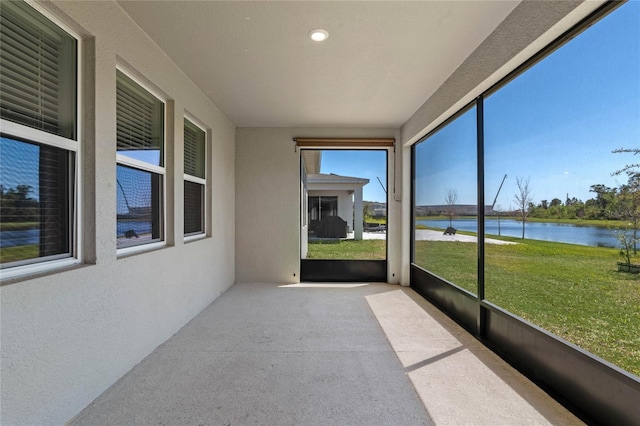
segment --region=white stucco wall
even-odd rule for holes
[[[399,137],[398,129],[320,129],[298,128],[238,128],[236,134],[236,282],[270,282],[299,283],[300,255],[300,151],[295,149],[293,137]],[[400,204],[389,194],[389,221],[399,223],[390,223],[388,235],[388,281],[398,283],[400,278]],[[392,150],[388,157],[390,182],[388,187],[393,188],[392,178],[394,174],[394,158]]]
[[[95,40],[95,55],[85,56],[85,66],[95,71],[95,81],[84,81],[89,103],[83,108],[86,129],[91,131],[83,137],[84,192],[82,237],[85,242],[84,265],[71,270],[48,273],[37,278],[26,278],[4,283],[0,289],[1,305],[1,424],[6,425],[27,425],[64,424],[234,283],[235,230],[235,127],[141,31],[114,2],[57,2],[46,7],[63,13],[71,25],[89,39],[88,48]],[[167,193],[168,247],[117,259],[115,234],[116,224],[116,143],[115,80],[117,60],[148,79],[172,99],[173,136],[167,142]],[[211,129],[212,148],[210,153],[212,192],[209,206],[212,219],[211,237],[185,244],[182,239],[183,155],[182,117],[185,109]]]

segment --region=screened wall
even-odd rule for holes
[[[445,309],[453,317],[543,383],[552,386],[574,373],[561,371],[566,357],[550,347],[557,344],[572,348],[592,366],[614,370],[625,384],[638,390],[640,367],[640,278],[637,255],[640,244],[640,168],[636,154],[640,153],[640,3],[632,2],[599,13],[605,17],[590,27],[586,23],[549,47],[530,62],[448,120],[413,147],[413,219],[412,286]],[[586,380],[570,392],[593,394],[594,375],[572,364],[576,370],[574,383]],[[587,395],[581,403],[587,412],[594,396]],[[536,339],[552,342],[537,348]],[[621,391],[614,385],[603,392]],[[528,347],[527,333],[531,334],[532,347]]]

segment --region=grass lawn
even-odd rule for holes
[[[322,259],[345,260],[382,260],[386,259],[386,240],[333,240],[331,241],[325,241],[309,242],[308,249],[307,259]]]
[[[620,260],[616,249],[581,246],[577,245],[503,237],[501,239],[515,241],[517,245],[486,244],[485,277],[485,296],[487,300],[635,374],[640,376],[640,275],[618,272],[616,262]],[[417,241],[416,246],[416,264],[476,294],[476,245],[472,243],[451,242]]]
[[[30,245],[20,246],[0,248],[0,258],[3,264],[5,263],[22,260],[36,258],[39,256],[39,246],[36,244]]]
[[[22,230],[35,229],[39,228],[40,224],[39,222],[0,222],[0,231],[15,231]]]

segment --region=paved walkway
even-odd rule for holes
[[[387,284],[304,284],[279,286],[274,284],[236,284],[80,413],[70,424],[77,425],[151,425],[462,425],[581,424],[577,419],[410,289]]]
[[[415,235],[416,241],[421,241],[425,240],[432,241],[446,241],[469,242],[477,242],[477,237],[473,236],[460,234],[450,235],[444,235],[442,231],[417,229]],[[382,232],[363,232],[363,239],[367,240],[370,239],[386,239],[386,233]],[[516,244],[518,243],[488,238],[485,238],[485,242],[489,244],[505,245]],[[349,233],[346,239],[353,239],[353,233]]]
[[[446,235],[441,231],[418,229],[415,232],[415,238],[419,241],[423,240],[436,241],[447,241],[470,242],[477,242],[477,237],[468,235],[459,234],[457,233],[453,235]],[[485,242],[489,244],[505,245],[516,244],[518,243],[488,238],[485,238]]]

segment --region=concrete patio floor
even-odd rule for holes
[[[567,425],[582,424],[578,419],[410,289],[388,284],[236,284],[129,372],[72,420],[71,425],[376,425],[505,425],[540,424]]]

